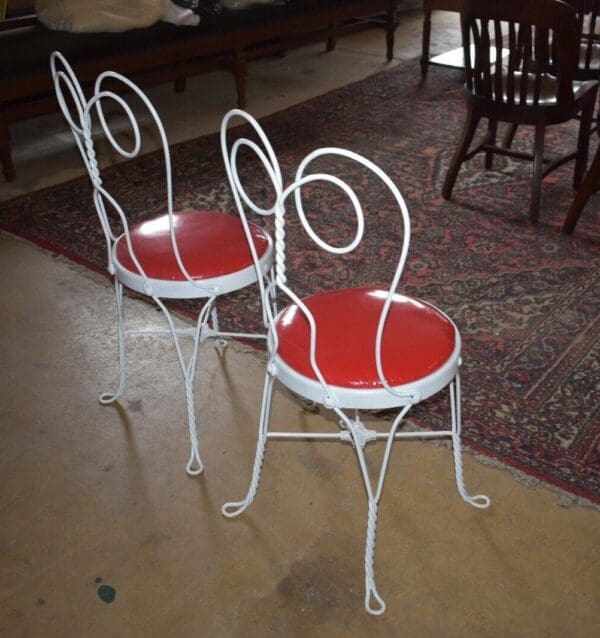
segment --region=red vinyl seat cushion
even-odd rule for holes
[[[236,216],[216,212],[194,211],[174,213],[174,226],[178,249],[183,263],[189,274],[196,279],[205,279],[217,277],[242,270],[252,265],[252,259],[240,218]],[[149,279],[179,281],[185,280],[175,258],[170,237],[168,214],[135,226],[130,232],[134,253]],[[123,267],[137,274],[137,270],[131,257],[124,236],[117,243],[116,258]],[[254,224],[249,224],[259,259],[264,255],[269,245],[268,235]]]
[[[303,300],[314,316],[317,327],[316,361],[327,383],[331,385],[356,389],[380,389],[382,385],[379,380],[375,362],[375,342],[378,323],[387,292],[373,287],[362,287],[314,295]],[[395,386],[417,381],[436,371],[451,357],[455,349],[456,339],[454,324],[433,306],[397,293],[393,299],[382,340],[382,361],[384,373],[389,384]],[[310,331],[308,321],[298,306],[292,305],[282,312],[277,321],[276,328],[279,339],[278,356],[289,366],[306,377],[316,380],[309,359]]]

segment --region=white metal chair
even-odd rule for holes
[[[199,344],[208,338],[216,338],[219,345],[224,346],[226,337],[265,338],[265,334],[236,333],[220,331],[215,303],[218,297],[258,282],[260,289],[264,289],[262,278],[270,276],[273,259],[273,247],[271,237],[258,226],[247,221],[242,208],[239,216],[209,211],[174,211],[170,153],[164,128],[155,109],[145,94],[132,82],[122,75],[109,71],[97,76],[93,96],[88,101],[72,69],[62,54],[54,52],[51,57],[51,68],[58,102],[71,129],[93,185],[93,200],[106,241],[108,271],[114,277],[119,341],[119,382],[115,391],[101,394],[98,400],[105,405],[115,401],[124,393],[126,380],[126,338],[131,335],[172,335],[184,380],[191,454],[185,470],[191,475],[200,474],[203,469],[196,426],[193,388]],[[104,87],[108,81],[114,86],[116,81],[140,99],[149,112],[160,136],[166,171],[166,213],[130,227],[127,217],[117,200],[107,190],[100,175],[92,133],[92,119],[95,111],[102,131],[112,146],[125,158],[137,157],[141,147],[140,129],[131,108],[121,95]],[[166,330],[126,329],[123,312],[123,287],[151,298],[163,312],[167,323]],[[106,100],[112,101],[121,107],[129,122],[133,136],[133,149],[127,150],[116,140],[107,123],[102,104]],[[205,299],[194,328],[177,328],[165,301],[171,299]],[[185,334],[193,338],[193,347],[189,359],[184,356],[181,339]]]
[[[277,313],[265,298],[269,327],[267,340],[269,355],[259,422],[257,449],[249,488],[244,501],[225,503],[221,512],[227,517],[237,516],[249,507],[256,495],[267,441],[271,439],[339,440],[352,443],[357,455],[368,499],[368,512],[365,553],[365,608],[370,614],[379,615],[385,612],[385,603],[376,588],[374,558],[378,511],[393,441],[397,439],[447,437],[452,440],[456,482],[461,498],[474,507],[487,508],[491,501],[484,495],[470,496],[464,486],[461,450],[460,358],[461,340],[457,327],[445,314],[427,302],[396,293],[408,253],[410,238],[410,219],[405,203],[398,189],[386,174],[372,162],[355,153],[340,148],[323,148],[310,153],[300,164],[293,183],[281,193],[275,212],[276,289],[289,298],[291,304]],[[350,158],[378,176],[391,192],[401,211],[403,230],[400,254],[389,290],[368,286],[323,292],[301,299],[288,285],[286,270],[286,200],[293,194],[297,213],[306,232],[319,247],[333,254],[348,254],[360,244],[364,231],[364,214],[356,194],[346,182],[331,174],[307,172],[309,165],[322,156]],[[311,227],[303,206],[303,187],[312,182],[329,183],[340,188],[349,199],[356,217],[356,235],[345,246],[333,246],[324,241]],[[275,379],[297,394],[334,411],[339,418],[340,431],[315,433],[270,431],[269,424],[273,384]],[[444,430],[425,432],[398,431],[409,408],[448,387],[450,398],[450,427]],[[359,410],[398,408],[388,432],[368,429],[361,420]],[[365,444],[384,439],[386,444],[379,474],[374,484],[364,454]],[[233,152],[230,157],[231,170],[236,174],[236,158]]]

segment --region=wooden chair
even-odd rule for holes
[[[600,0],[563,0],[576,11],[579,34],[579,54],[578,63],[573,76],[577,80],[600,80]],[[503,145],[507,148],[511,146],[518,127],[517,123],[513,124],[506,133]],[[597,117],[593,121],[596,128],[598,121]]]
[[[549,172],[575,158],[574,188],[581,185],[586,168],[593,111],[598,87],[597,80],[581,81],[574,79],[579,53],[579,31],[576,14],[572,7],[558,0],[489,0],[484,3],[473,0],[464,0],[461,16],[465,62],[467,116],[460,141],[445,179],[442,194],[445,199],[450,199],[461,164],[480,152],[485,152],[485,168],[491,168],[495,153],[533,161],[532,191],[529,218],[532,223],[538,222],[542,180]],[[566,122],[581,115],[577,150],[551,161],[544,158],[544,139],[547,126]],[[531,125],[535,127],[534,154],[516,151],[496,144],[498,122],[506,122],[512,125]],[[471,144],[482,116],[488,119],[488,130],[481,143],[471,149]],[[496,55],[499,60],[503,48],[509,50],[501,65],[496,65],[489,47],[496,48]]]

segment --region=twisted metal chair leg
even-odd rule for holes
[[[268,429],[272,399],[272,391],[274,379],[273,375],[267,372],[265,380],[259,425],[257,445],[251,480],[246,497],[242,501],[234,502],[228,502],[223,505],[221,510],[223,515],[228,518],[232,518],[241,514],[250,506],[254,499],[259,485],[268,435]]]
[[[365,596],[364,603],[366,611],[370,614],[375,616],[382,615],[386,610],[386,605],[382,597],[379,593],[375,581],[375,554],[378,508],[388,467],[395,434],[404,416],[412,406],[408,405],[403,407],[392,423],[387,439],[376,488],[374,492],[364,453],[363,444],[355,429],[354,422],[350,419],[340,410],[335,410],[338,415],[344,423],[351,435],[359,463],[368,499],[368,512],[365,548]]]
[[[369,498],[367,529],[365,548],[365,599],[364,603],[366,611],[372,615],[382,615],[386,610],[386,605],[378,591],[375,582],[375,571],[374,564],[376,533],[378,510],[378,503],[374,500]],[[377,606],[372,605],[374,600]]]
[[[203,469],[203,465],[200,454],[199,447],[195,416],[195,404],[193,386],[193,378],[184,372],[184,376],[188,419],[188,427],[190,442],[190,456],[186,468],[187,475],[196,476],[202,473]]]
[[[478,495],[472,496],[468,494],[464,482],[463,473],[462,450],[460,437],[461,431],[461,400],[460,377],[458,372],[456,377],[449,387],[452,419],[452,439],[456,484],[460,495],[465,502],[477,508],[482,509],[488,508],[491,502],[488,496],[484,495]]]
[[[197,358],[199,345],[203,339],[203,329],[209,319],[215,297],[209,298],[199,313],[194,334],[194,339],[192,353],[186,365],[176,328],[169,311],[159,298],[154,296],[154,300],[161,309],[166,319],[175,347],[178,360],[184,379],[184,384],[186,399],[190,445],[190,456],[186,468],[187,475],[194,476],[201,474],[204,468],[200,452],[196,424],[194,390],[193,386],[197,364]]]
[[[119,358],[119,380],[117,388],[114,392],[104,392],[99,395],[99,402],[104,405],[112,403],[118,399],[123,394],[126,384],[126,366],[127,362],[126,349],[126,334],[123,315],[123,286],[115,277],[115,295],[117,315]]]

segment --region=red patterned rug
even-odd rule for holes
[[[411,63],[343,88],[262,120],[289,180],[300,158],[317,146],[338,145],[363,153],[389,172],[406,198],[412,219],[413,239],[401,291],[435,302],[457,322],[464,340],[464,441],[471,449],[576,495],[600,503],[600,194],[592,198],[572,238],[559,233],[571,199],[572,165],[561,168],[544,181],[540,224],[533,228],[527,224],[531,165],[497,157],[494,170],[484,171],[481,156],[461,170],[451,204],[440,197],[441,184],[461,129],[464,115],[460,73],[433,69],[425,86],[418,86],[418,65]],[[288,230],[293,246],[291,275],[302,293],[340,284],[388,283],[399,248],[399,216],[378,182],[343,162],[333,168],[357,187],[367,205],[367,243],[341,264],[331,262],[299,232],[297,218],[291,215]],[[0,227],[94,269],[104,269],[106,247],[93,209],[87,180],[82,178],[11,200],[0,212]],[[217,136],[210,135],[173,147],[174,184],[177,207],[231,210],[231,198],[225,178]],[[105,182],[134,220],[160,211],[164,203],[161,156],[152,154],[105,171]],[[345,215],[345,202],[338,192],[327,188],[319,195],[311,193],[313,224],[333,242],[354,232],[353,218]],[[258,304],[254,290],[228,297],[220,306],[221,323],[247,330],[258,324]],[[444,400],[435,399],[412,414],[414,424],[437,428],[448,411]],[[575,146],[576,127],[568,125],[554,128],[547,141],[548,151]],[[259,169],[252,163],[247,171],[256,193],[266,195]],[[531,140],[531,130],[522,129],[517,142],[526,146]],[[193,306],[182,304],[179,309],[191,314]]]

